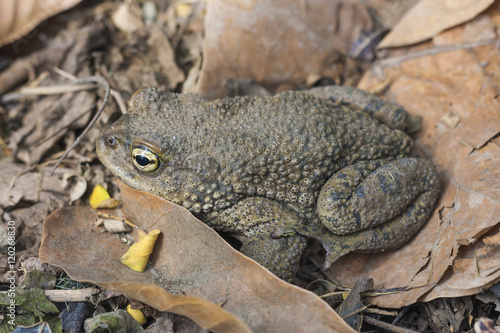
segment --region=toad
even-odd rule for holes
[[[411,138],[404,132],[409,116],[402,108],[357,89],[337,86],[302,92],[287,92],[271,97],[241,97],[210,101],[198,95],[163,92],[154,87],[146,87],[135,93],[129,101],[129,111],[103,133],[97,141],[97,153],[100,160],[114,175],[133,188],[150,192],[188,209],[201,220],[218,231],[228,233],[242,242],[241,251],[284,279],[291,280],[310,237],[319,240],[326,250],[325,270],[338,258],[352,251],[384,251],[396,249],[408,242],[425,223],[431,212],[439,191],[438,175],[430,161],[416,157]]]

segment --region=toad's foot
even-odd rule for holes
[[[405,212],[382,225],[355,233],[341,236],[330,233],[323,229],[323,232],[301,232],[304,234],[308,233],[309,237],[313,237],[317,239],[321,242],[327,253],[323,266],[324,271],[329,269],[333,263],[341,257],[351,252],[383,252],[398,249],[407,243],[416,233],[421,227],[423,220],[424,224],[431,209],[428,207],[423,207],[417,204],[412,204],[407,210],[417,214],[409,218]],[[418,216],[425,216],[418,220]],[[408,223],[410,218],[412,223]]]
[[[334,262],[346,254],[352,252],[383,252],[397,249],[406,244],[412,238],[425,222],[433,206],[422,205],[421,200],[416,200],[402,213],[389,221],[381,225],[347,235],[336,235],[331,233],[323,228],[305,226],[296,229],[302,235],[316,239],[321,242],[327,253],[323,266],[324,271],[329,269]]]

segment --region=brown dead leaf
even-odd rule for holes
[[[18,164],[10,163],[5,158],[0,160],[0,212],[2,216],[0,223],[0,229],[5,230],[14,225],[16,234],[16,270],[9,269],[6,252],[0,255],[0,283],[7,283],[14,270],[17,278],[23,274],[21,270],[17,270],[24,259],[37,255],[40,244],[42,231],[42,224],[47,215],[55,209],[62,206],[69,201],[69,196],[61,193],[62,175],[65,170],[57,170],[56,175],[50,176],[48,168],[38,172],[27,172],[21,175],[25,168]],[[6,233],[0,232],[0,238],[7,237]],[[3,242],[5,252],[7,244],[4,242],[0,241],[0,247]]]
[[[500,246],[500,233],[497,233],[496,235],[489,237],[485,237],[483,240],[484,243],[488,245],[493,245]]]
[[[84,177],[83,177],[78,173],[74,171],[69,171],[64,174],[62,180],[62,188],[69,192],[70,198],[70,202],[74,202],[80,198],[84,195],[87,189],[87,182]]]
[[[79,19],[75,20],[71,13],[67,13],[66,18],[60,19],[69,23],[65,25],[52,38],[48,38],[42,30],[35,30],[24,38],[13,43],[8,47],[15,53],[24,52],[32,46],[31,41],[37,39],[43,39],[44,48],[38,51],[31,52],[29,55],[17,57],[9,66],[0,72],[0,95],[17,87],[28,79],[33,79],[34,73],[41,73],[39,77],[32,84],[39,84],[41,80],[47,76],[43,71],[47,71],[57,67],[75,76],[89,76],[91,71],[88,67],[88,63],[91,62],[92,57],[91,53],[107,44],[105,38],[107,32],[106,27],[100,24],[85,25],[89,19],[89,13],[85,11],[79,11],[77,15]],[[34,109],[38,109],[38,106],[30,106]]]
[[[114,233],[130,232],[132,227],[123,222],[119,220],[111,219],[104,219],[102,222],[104,229],[109,232]]]
[[[309,74],[319,74],[325,77],[336,78],[341,71],[338,65],[339,53],[345,53],[361,30],[371,27],[371,20],[366,9],[361,3],[339,2],[332,3],[328,0],[308,2],[297,0],[290,1],[256,0],[241,2],[222,0],[212,0],[208,2],[205,23],[204,62],[197,92],[210,98],[224,97],[225,93],[224,86],[225,81],[231,79],[249,79],[265,85],[269,88],[285,83],[292,88],[304,83]]]
[[[213,325],[228,325],[236,321],[216,311],[219,307],[201,302],[201,298],[217,304],[223,304],[222,308],[235,315],[249,325],[256,332],[282,332],[306,330],[310,332],[354,332],[328,305],[313,293],[289,284],[277,278],[261,266],[232,248],[207,226],[193,217],[187,210],[148,193],[137,191],[122,184],[121,188],[124,211],[126,218],[147,230],[159,228],[162,233],[158,240],[151,258],[152,264],[142,273],[134,272],[120,263],[120,257],[128,249],[115,238],[92,229],[92,223],[97,219],[88,208],[67,208],[57,211],[48,217],[44,225],[44,237],[40,252],[40,260],[61,267],[75,280],[92,282],[105,288],[117,291],[162,311],[167,311],[188,316],[202,326],[217,331]],[[174,294],[190,295],[183,298]],[[205,315],[210,310],[210,317]]]
[[[197,325],[192,321],[189,318],[166,312],[158,312],[156,316],[154,317],[156,321],[155,325],[152,325],[145,329],[144,333],[175,333],[174,328],[179,332],[200,333],[206,333],[206,331]]]
[[[151,47],[151,55],[155,57],[156,62],[159,66],[158,72],[160,72],[168,78],[168,89],[173,90],[180,83],[184,81],[185,77],[183,72],[177,65],[175,58],[175,53],[170,43],[168,38],[157,25],[152,25],[150,28],[150,35],[147,41],[149,46]]]
[[[21,122],[22,126],[12,133],[9,138],[9,147],[12,151],[15,158],[21,160],[30,165],[40,162],[46,156],[53,153],[54,147],[62,138],[66,138],[68,147],[76,139],[74,131],[84,128],[96,107],[95,92],[85,91],[80,91],[46,96],[36,96],[28,105],[26,112],[18,113],[15,119],[8,120]],[[90,75],[90,70],[87,65],[90,60],[92,51],[105,45],[104,28],[98,24],[80,27],[74,26],[58,33],[57,37],[49,41],[46,48],[42,51],[34,53],[26,59],[22,58],[0,73],[0,92],[4,82],[19,74],[12,68],[19,66],[23,68],[42,66],[59,66],[63,70],[76,76],[84,77]],[[80,154],[95,150],[95,140],[100,131],[99,127],[102,123],[98,122],[97,126],[90,131],[80,146]],[[46,77],[41,83],[42,86],[67,83],[66,79],[54,75]],[[26,64],[34,61],[37,64]],[[76,22],[80,25],[84,22]]]
[[[360,277],[372,277],[375,289],[382,289],[408,286],[413,289],[403,292],[371,298],[371,302],[382,307],[400,307],[419,301],[428,301],[440,297],[454,297],[474,294],[500,280],[499,246],[486,243],[499,237],[500,211],[500,138],[500,119],[499,78],[500,58],[494,44],[467,50],[460,50],[407,60],[397,66],[385,69],[385,74],[396,78],[386,94],[414,114],[423,117],[422,129],[416,135],[416,146],[428,157],[432,159],[441,175],[442,193],[432,216],[422,231],[407,245],[398,251],[372,255],[351,254],[346,256],[333,265],[331,274],[345,285],[352,285]],[[448,45],[466,42],[469,28],[467,24],[438,35],[437,40]],[[486,12],[496,28],[500,27],[500,1]],[[441,119],[450,111],[461,118],[455,128],[446,125]],[[374,72],[369,72],[360,84],[360,88],[367,88],[377,82]]]
[[[415,44],[429,39],[447,29],[468,21],[472,19],[491,5],[495,0],[480,0],[450,1],[422,0],[408,11],[400,21],[394,27],[379,45],[380,48],[395,47]]]
[[[31,108],[29,114],[23,118],[23,126],[16,131],[12,133],[9,144],[15,156],[20,159],[28,165],[40,162],[43,156],[66,134],[69,129],[73,129],[84,128],[89,120],[95,105],[93,94],[87,91],[81,91],[76,93],[66,93],[62,95],[58,95],[42,97],[35,103],[35,107]]]
[[[54,15],[70,8],[82,1],[80,0],[4,0],[0,2],[0,47],[22,37],[33,29],[41,22]]]
[[[48,203],[55,203],[62,205],[64,201],[69,201],[69,197],[62,193],[58,193],[62,190],[62,175],[66,170],[62,169],[58,170],[54,176],[49,176],[50,169],[43,169],[43,172],[24,172],[26,168],[19,164],[13,163],[9,163],[5,158],[0,161],[0,207],[12,210],[20,201],[36,203],[40,201]]]
[[[136,272],[121,264],[120,259],[121,255],[128,250],[128,246],[108,234],[98,232],[91,227],[97,216],[89,207],[67,207],[56,211],[47,218],[44,224],[44,232],[39,255],[41,261],[61,267],[75,280],[86,281],[97,284],[107,289],[116,290],[132,298],[148,304],[159,310],[172,312],[190,317],[203,327],[209,328],[215,332],[231,332],[220,328],[232,329],[236,332],[247,332],[244,325],[236,318],[214,304],[197,297],[187,296],[177,296],[167,292],[158,284],[169,281],[162,281],[162,277],[157,275],[156,270],[150,267],[145,273]]]
[[[462,248],[453,263],[453,269],[446,272],[442,278],[439,285],[434,288],[429,294],[424,297],[424,301],[431,300],[440,297],[441,294],[445,294],[445,297],[458,297],[475,294],[482,291],[495,283],[495,276],[498,280],[500,267],[500,243],[493,246],[485,246],[485,241],[477,241],[472,245]],[[498,226],[492,233],[497,236],[500,235]]]
[[[401,19],[419,0],[388,1],[386,0],[364,0],[363,3],[367,5],[370,10],[370,14],[373,15],[375,21],[384,29],[390,29],[396,25]]]
[[[112,21],[115,26],[122,31],[126,33],[131,33],[143,27],[145,25],[142,21],[141,15],[141,11],[137,3],[133,2],[122,2],[118,7],[111,16]]]
[[[164,90],[174,90],[178,84],[184,81],[185,77],[183,72],[177,65],[175,57],[175,53],[169,40],[162,29],[157,24],[151,24],[137,30],[131,34],[127,35],[126,43],[119,49],[115,47],[113,50],[115,60],[111,69],[116,85],[122,90],[133,92],[142,87],[147,86],[158,86]],[[147,55],[143,57],[138,57],[136,53]]]

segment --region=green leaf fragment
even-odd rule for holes
[[[101,332],[104,327],[108,332],[119,333],[134,333],[141,332],[145,329],[129,314],[124,310],[120,309],[113,312],[108,312],[85,320],[85,332],[88,333],[97,332]]]

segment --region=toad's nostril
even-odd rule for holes
[[[118,143],[118,142],[115,137],[111,136],[105,139],[105,143],[106,142],[108,146],[112,147],[116,147]]]

